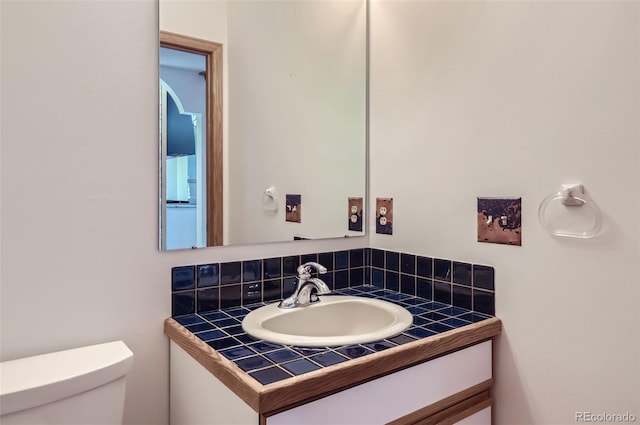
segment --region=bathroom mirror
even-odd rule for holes
[[[218,210],[221,223],[216,242],[206,231],[212,228],[206,219],[208,206],[209,163],[197,155],[207,155],[207,118],[212,111],[193,112],[176,84],[169,81],[168,73],[188,67],[203,80],[213,72],[194,65],[182,65],[174,57],[166,63],[161,55],[161,96],[164,88],[164,103],[184,121],[193,123],[197,137],[190,136],[187,148],[170,148],[161,136],[172,133],[163,126],[161,111],[160,199],[160,249],[192,248],[215,245],[248,244],[364,235],[362,208],[366,190],[367,0],[227,0],[191,1],[159,0],[160,31],[220,46],[222,79],[221,117],[222,134],[220,160],[222,193]],[[198,136],[198,123],[205,134]]]

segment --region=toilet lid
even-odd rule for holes
[[[130,371],[133,363],[133,354],[122,341],[105,343],[3,362],[0,363],[0,416],[49,403],[81,393],[111,382],[124,376]]]

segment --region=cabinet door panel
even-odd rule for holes
[[[491,378],[492,366],[492,351],[491,340],[479,344],[348,389],[341,392],[274,415],[267,418],[267,425],[332,424],[368,425],[386,423],[457,393]]]

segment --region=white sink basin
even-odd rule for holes
[[[395,304],[381,300],[352,296],[329,295],[319,297],[321,301],[307,306],[288,309],[280,309],[276,303],[265,306],[251,312],[243,319],[242,326],[244,331],[255,338],[280,344],[310,347],[336,346],[377,341],[400,333],[412,325],[413,315],[405,309]]]

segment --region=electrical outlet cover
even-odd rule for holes
[[[393,235],[393,198],[376,198],[376,233],[380,234],[384,234]]]
[[[297,194],[286,194],[286,209],[285,220],[288,222],[294,222],[301,223],[301,195]]]
[[[348,229],[351,231],[363,231],[363,197],[348,197]]]
[[[477,238],[478,242],[503,244],[521,246],[522,227],[521,226],[521,198],[497,198],[477,197]]]

